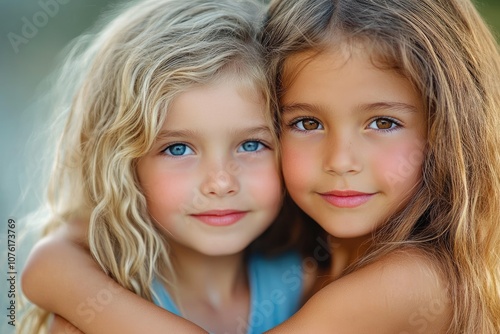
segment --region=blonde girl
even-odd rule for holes
[[[272,2],[263,36],[269,59],[270,79],[274,84],[279,109],[276,115],[281,125],[280,137],[284,178],[288,191],[297,204],[329,233],[333,256],[330,268],[317,283],[318,292],[286,323],[271,332],[296,333],[308,332],[325,333],[500,333],[500,130],[500,61],[498,45],[471,2],[466,0],[278,0]]]
[[[265,232],[278,214],[283,197],[275,144],[275,133],[269,110],[270,94],[263,65],[262,47],[257,38],[262,7],[250,1],[172,0],[147,0],[128,5],[85,46],[78,42],[62,73],[69,79],[66,83],[74,89],[63,112],[67,112],[67,120],[59,145],[49,191],[52,214],[46,228],[46,236],[33,250],[22,277],[23,290],[28,298],[45,310],[35,309],[25,317],[24,330],[33,333],[45,327],[50,311],[75,324],[62,326],[63,331],[81,330],[86,333],[150,333],[181,330],[196,331],[200,328],[153,305],[153,301],[178,316],[184,317],[212,332],[260,333],[282,322],[298,308],[302,290],[302,276],[290,270],[301,263],[298,254],[287,252],[269,258],[266,254],[286,248],[294,227],[274,224],[280,238],[274,238],[272,230]],[[253,242],[264,232],[263,238]]]

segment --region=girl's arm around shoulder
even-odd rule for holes
[[[124,288],[106,275],[92,258],[88,250],[81,244],[74,239],[65,227],[38,242],[30,254],[21,279],[22,289],[27,298],[40,307],[59,315],[73,324],[81,331],[88,334],[97,333],[165,333],[165,330],[182,333],[207,333],[196,325],[159,307]]]
[[[49,329],[48,333],[51,334],[84,334],[84,333],[63,318],[57,315],[54,315],[54,316],[49,327]]]
[[[451,317],[451,306],[445,282],[436,266],[423,252],[416,250],[401,250],[386,256],[375,262],[329,284],[318,292],[290,319],[267,333],[354,333],[358,334],[365,333],[445,333]]]

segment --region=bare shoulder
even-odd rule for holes
[[[410,249],[394,252],[360,269],[329,284],[313,296],[296,315],[274,332],[298,333],[306,329],[313,332],[348,333],[418,333],[424,332],[445,333],[450,320],[451,308],[445,280],[440,272],[438,265],[422,251]]]
[[[412,299],[427,299],[428,297],[442,294],[447,295],[446,290],[445,278],[438,263],[422,250],[411,248],[399,250],[387,255],[362,269],[346,277],[354,278],[358,280],[366,279],[375,283],[380,283],[382,288],[387,288],[391,291],[397,292],[397,296],[402,296],[414,294]]]
[[[98,266],[93,260],[83,240],[85,239],[84,230],[79,223],[62,225],[52,233],[39,240],[32,249],[29,255],[21,276],[21,287],[26,297],[35,303],[48,308],[52,306],[50,303],[51,299],[46,298],[47,293],[46,289],[51,286],[56,287],[58,282],[66,281],[65,273],[69,273],[69,269],[76,269],[81,268],[86,264],[93,266]]]
[[[366,268],[366,272],[360,272],[360,280],[366,279],[368,283],[375,284],[380,282],[381,292],[387,296],[388,310],[394,311],[396,323],[402,333],[446,333],[452,317],[452,307],[447,280],[439,263],[426,252],[414,248],[401,250],[390,254]]]
[[[409,312],[417,312],[424,309],[433,309],[436,316],[440,313],[445,314],[450,305],[448,286],[444,275],[439,264],[426,253],[421,250],[415,249],[404,249],[392,253],[371,264],[352,275],[359,283],[365,283],[375,285],[380,285],[380,290],[387,295],[388,300],[392,301],[399,307],[407,308]]]
[[[89,260],[91,258],[85,241],[86,237],[84,227],[82,223],[63,224],[54,231],[41,239],[35,244],[30,253],[25,267],[23,272],[23,276],[29,276],[31,270],[40,269],[39,266],[59,265],[61,261],[64,262],[69,259],[74,259],[75,254],[84,255],[88,255]]]

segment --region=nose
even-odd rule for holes
[[[239,180],[237,176],[231,168],[229,168],[229,164],[225,164],[219,163],[213,168],[208,168],[204,171],[205,175],[201,185],[201,191],[204,195],[209,196],[224,197],[228,196],[232,196],[238,193],[240,189],[240,185]]]
[[[352,136],[345,133],[341,134],[330,134],[325,142],[325,146],[323,150],[324,154],[324,171],[330,174],[335,174],[341,176],[348,174],[355,174],[360,172],[362,168],[361,159],[362,152],[361,151],[362,147],[357,147],[355,136]]]

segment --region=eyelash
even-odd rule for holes
[[[287,127],[291,129],[293,131],[301,132],[301,133],[318,130],[322,130],[323,129],[305,130],[304,130],[297,128],[297,124],[302,121],[307,120],[312,120],[316,122],[322,127],[324,126],[322,124],[317,118],[308,116],[309,117],[302,117],[296,118],[290,121],[287,125]]]
[[[170,143],[164,147],[161,151],[162,154],[171,158],[179,158],[187,156],[185,155],[177,155],[169,154],[166,152],[168,149],[173,147],[177,145],[183,145],[185,146],[190,150],[194,152],[194,151],[190,146],[185,143],[181,142],[173,142],[175,143]]]
[[[287,125],[292,131],[302,132],[308,132],[318,130],[324,130],[322,129],[315,129],[311,130],[301,129],[297,128],[297,124],[302,121],[307,120],[312,120],[317,123],[324,128],[322,124],[319,120],[314,117],[307,116],[309,117],[302,117],[296,118],[290,121]],[[368,122],[368,126],[374,122],[381,120],[387,121],[391,123],[396,126],[387,129],[372,129],[374,130],[386,132],[391,132],[396,130],[402,126],[402,123],[395,119],[394,118],[385,116],[383,117],[378,116],[378,117],[373,118]]]
[[[164,147],[161,151],[161,153],[171,158],[179,158],[187,156],[185,155],[177,155],[169,154],[166,152],[168,149],[173,147],[177,145],[182,145],[186,146],[189,150],[194,151],[188,144],[181,142],[173,142],[175,143],[170,143]],[[270,145],[263,141],[264,140],[256,139],[246,139],[238,145],[238,147],[237,151],[246,143],[251,142],[255,142],[262,145],[264,148],[256,150],[257,151],[244,151],[242,152],[253,153],[257,153],[263,150],[264,149],[271,149]]]
[[[245,140],[238,145],[238,150],[244,144],[250,142],[255,142],[261,144],[264,148],[265,149],[269,149],[271,148],[270,145],[260,139],[251,138]],[[251,153],[256,153],[262,151],[263,149],[255,151],[246,151],[244,152]]]
[[[398,130],[402,125],[403,124],[399,121],[391,117],[383,116],[385,117],[376,117],[370,120],[368,124],[368,126],[374,122],[381,120],[387,121],[393,124],[395,126],[387,129],[372,129],[375,130],[385,132],[390,132]]]

